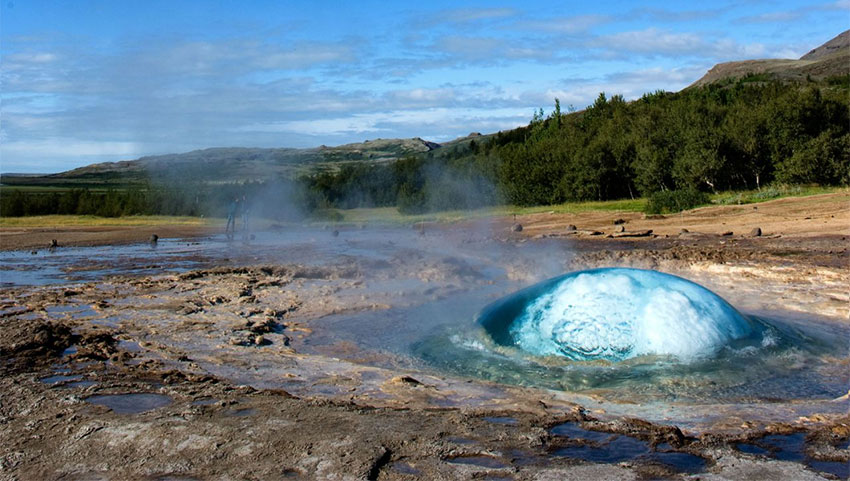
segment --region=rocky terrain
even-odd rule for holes
[[[33,287],[8,285],[0,289],[0,480],[53,479],[510,479],[514,480],[597,479],[835,479],[846,474],[850,428],[847,396],[818,400],[755,399],[725,403],[626,402],[603,392],[575,393],[498,383],[436,371],[390,350],[372,347],[356,338],[372,330],[393,330],[394,313],[414,313],[432,304],[533,282],[552,272],[611,265],[653,268],[698,280],[746,312],[780,311],[846,329],[850,269],[844,236],[848,231],[846,203],[831,204],[822,199],[813,215],[829,227],[807,235],[765,223],[780,211],[793,212],[794,200],[740,207],[761,212],[764,235],[719,232],[695,226],[736,222],[737,206],[699,225],[706,213],[693,212],[689,232],[663,233],[672,220],[540,214],[488,224],[429,225],[396,237],[382,231],[369,241],[368,230],[318,231],[320,243],[339,242],[348,254],[329,258],[303,248],[242,249],[202,267],[174,271],[163,264],[151,275],[106,275],[98,280]],[[661,236],[606,238],[606,234],[646,227],[653,221]],[[71,266],[74,271],[104,268],[96,258]],[[847,356],[832,360],[838,376],[847,372]],[[342,334],[358,321],[365,331],[350,338]],[[504,270],[504,279],[489,273],[495,265]],[[526,227],[519,233],[509,229],[517,221]],[[589,235],[599,227],[605,235]]]

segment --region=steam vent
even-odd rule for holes
[[[604,268],[575,272],[554,278],[518,292],[485,308],[477,319],[496,344],[513,346],[536,356],[562,356],[575,361],[607,360],[615,362],[646,355],[673,356],[684,362],[713,356],[727,345],[755,344],[761,341],[761,328],[720,297],[702,286],[675,276],[654,271],[626,268]]]

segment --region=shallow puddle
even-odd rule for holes
[[[42,383],[54,385],[64,383],[70,381],[77,381],[83,377],[80,375],[64,375],[58,374],[41,379]]]
[[[122,394],[100,395],[91,396],[85,399],[87,402],[108,407],[116,414],[136,414],[160,408],[172,404],[172,399],[168,396],[159,394],[147,393],[133,393],[131,394]]]
[[[809,467],[817,471],[833,474],[840,479],[850,479],[850,463],[842,462],[826,461],[810,460],[806,463]]]
[[[805,433],[796,433],[789,435],[769,435],[761,439],[761,442],[773,451],[773,456],[777,459],[785,461],[802,462],[806,457],[804,453],[805,445]]]
[[[470,439],[457,436],[450,436],[445,438],[446,441],[452,443],[462,445],[469,445],[476,444],[476,441]]]
[[[445,459],[448,463],[470,465],[493,469],[500,469],[509,467],[509,464],[497,458],[484,455],[472,455],[468,456],[459,456]]]
[[[738,451],[749,454],[756,455],[761,455],[766,456],[770,454],[770,450],[761,447],[753,444],[747,443],[739,443],[735,446]]]
[[[140,352],[143,350],[138,342],[126,340],[122,340],[117,343],[117,348],[124,351],[136,353]]]
[[[516,425],[518,421],[515,418],[502,416],[494,416],[490,417],[484,417],[483,419],[488,422],[496,424],[505,425]]]
[[[401,474],[411,475],[416,476],[422,472],[409,464],[401,461],[391,463],[390,469]]]
[[[787,435],[769,435],[749,443],[738,443],[734,446],[738,451],[749,454],[773,458],[778,460],[802,463],[817,471],[829,473],[844,479],[850,478],[850,464],[842,462],[824,461],[816,460],[807,456],[805,452],[805,433],[794,433]],[[849,442],[845,441],[837,446],[838,449],[847,449]]]
[[[553,455],[573,458],[598,463],[617,463],[638,460],[661,463],[681,472],[694,473],[704,471],[707,462],[703,458],[687,453],[665,450],[653,451],[648,443],[630,436],[587,430],[583,429],[576,423],[566,423],[553,427],[550,432],[554,435],[589,444],[576,444],[557,449]]]
[[[99,384],[96,381],[86,380],[84,381],[80,381],[68,383],[61,387],[70,389],[73,388],[78,388],[82,389]]]
[[[691,473],[696,473],[704,471],[706,467],[706,460],[698,456],[687,453],[670,451],[668,452],[657,452],[652,455],[651,458],[671,467],[680,472]]]
[[[611,438],[612,434],[608,433],[583,429],[576,423],[565,423],[554,427],[550,430],[551,434],[572,439],[578,439],[600,443],[604,442]]]

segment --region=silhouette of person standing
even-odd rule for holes
[[[234,235],[235,231],[236,216],[238,208],[238,204],[239,200],[238,197],[234,197],[228,208],[228,214],[226,228],[225,232],[228,239],[232,239]]]
[[[247,241],[249,237],[249,227],[250,207],[248,202],[247,195],[243,195],[242,200],[241,212],[242,216],[242,236],[244,241]]]

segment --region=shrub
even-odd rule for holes
[[[649,198],[644,210],[649,214],[656,214],[677,212],[710,203],[708,194],[692,188],[685,189],[661,191],[653,193]]]

